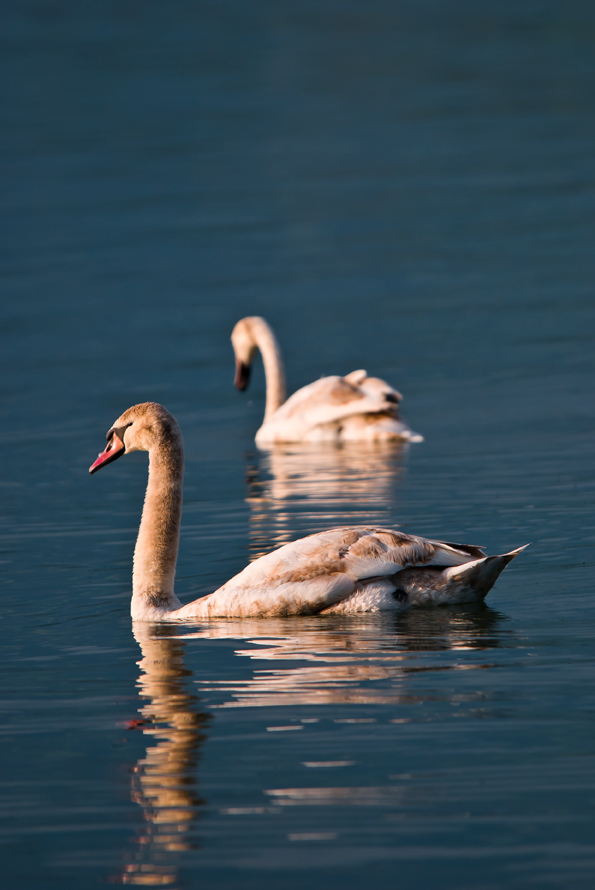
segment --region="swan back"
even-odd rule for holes
[[[378,378],[368,377],[365,371],[356,371],[344,377],[336,376],[324,377],[298,390],[279,408],[269,420],[265,420],[256,437],[257,444],[265,446],[276,442],[307,441],[327,441],[404,439],[410,441],[423,441],[422,437],[416,434],[401,420],[398,408],[402,395]]]

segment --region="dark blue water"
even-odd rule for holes
[[[186,888],[443,888],[450,890],[591,887],[595,856],[594,462],[595,278],[595,12],[589,2],[391,0],[246,3],[22,0],[3,6],[0,45],[1,348],[0,433],[2,616],[1,703],[2,884],[8,888],[79,888],[107,882]],[[129,405],[148,399],[161,401],[179,418],[187,446],[185,501],[177,590],[183,600],[214,589],[255,556],[300,534],[347,522],[380,522],[416,533],[481,544],[493,553],[534,542],[503,574],[484,607],[356,617],[133,628],[129,615],[131,558],[146,479],[146,457],[136,454],[90,479],[87,472],[113,420]],[[365,367],[405,393],[404,416],[427,440],[408,449],[288,449],[259,454],[252,441],[265,407],[262,370],[246,397],[234,392],[230,329],[245,314],[264,314],[279,333],[291,391],[323,375]]]

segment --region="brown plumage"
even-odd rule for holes
[[[486,557],[480,547],[435,541],[384,528],[360,526],[330,529],[289,543],[256,560],[216,591],[183,607],[173,591],[181,518],[183,467],[183,442],[177,422],[163,407],[155,403],[145,403],[126,410],[109,431],[106,449],[89,469],[92,473],[126,453],[138,450],[149,451],[149,475],[140,528],[134,554],[132,617],[148,620],[171,620],[214,617],[265,617],[332,612],[376,611],[414,606],[466,602],[483,599],[504,567],[521,549],[496,557]]]
[[[231,336],[236,362],[236,386],[242,390],[248,388],[250,368],[257,350],[261,352],[266,374],[266,405],[263,423],[256,435],[256,443],[263,447],[282,442],[343,441],[377,441],[381,440],[422,441],[422,437],[412,431],[400,417],[399,406],[402,396],[383,380],[368,376],[366,371],[358,370],[344,376],[328,376],[300,389],[286,400],[285,374],[280,348],[274,333],[264,318],[252,316],[241,319],[235,326]]]

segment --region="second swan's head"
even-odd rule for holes
[[[90,475],[125,454],[136,451],[150,451],[155,448],[174,448],[181,451],[182,445],[181,433],[176,419],[159,403],[147,402],[130,407],[115,421],[107,434],[107,445],[89,469]]]
[[[258,346],[264,336],[274,342],[274,336],[266,320],[258,316],[248,316],[237,322],[232,331],[231,339],[236,361],[236,370],[234,383],[238,390],[243,391],[247,388],[250,380],[250,369]]]

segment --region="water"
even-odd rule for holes
[[[63,0],[22,0],[3,9],[1,351],[2,621],[2,886],[78,888],[110,881],[176,887],[256,888],[442,886],[450,890],[591,887],[593,870],[594,492],[593,110],[595,14],[582,2],[333,2],[77,4]],[[87,472],[111,423],[129,405],[147,399],[162,401],[182,423],[187,453],[183,531],[176,589],[184,600],[212,590],[256,556],[286,539],[340,523],[367,521],[502,550],[534,542],[502,575],[485,606],[402,615],[132,628],[129,614],[131,556],[146,477],[146,458],[136,454],[90,479]],[[264,408],[262,371],[245,397],[233,391],[230,331],[239,316],[260,313],[274,325],[283,348],[290,391],[322,375],[366,367],[405,393],[405,418],[427,441],[407,449],[286,449],[260,454],[252,442]]]

